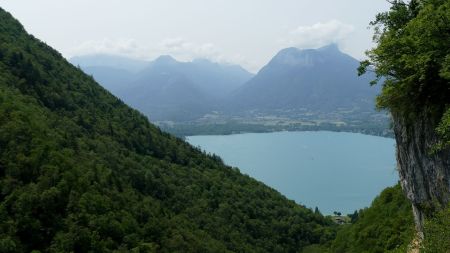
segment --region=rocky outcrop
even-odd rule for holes
[[[393,124],[397,147],[397,158],[400,180],[403,189],[407,197],[412,203],[417,231],[423,237],[423,222],[425,217],[431,212],[443,206],[446,206],[450,200],[450,150],[449,148],[435,152],[431,152],[438,141],[438,137],[435,130],[438,120],[425,110],[413,119],[404,117],[403,115],[393,113]]]

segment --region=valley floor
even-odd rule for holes
[[[385,137],[393,137],[393,133],[389,126],[390,118],[385,112],[378,112],[350,111],[341,109],[334,112],[322,113],[304,110],[283,110],[267,112],[249,111],[236,115],[229,115],[219,112],[215,112],[205,115],[199,119],[188,121],[156,121],[155,123],[162,129],[177,136],[181,137],[197,135],[223,135],[243,133],[257,133],[268,132],[291,131],[322,131],[353,132]]]

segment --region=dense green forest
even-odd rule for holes
[[[407,247],[414,237],[414,224],[411,205],[402,192],[400,185],[386,189],[374,200],[370,208],[363,209],[353,215],[354,223],[350,225],[345,225],[340,230],[332,244],[332,252],[341,253],[356,253],[365,252],[369,253],[396,252],[406,252]]]
[[[351,220],[351,224],[345,224],[340,226],[335,239],[325,243],[308,246],[304,248],[303,253],[374,253],[395,252],[402,253],[407,252],[407,249],[414,237],[414,223],[412,213],[411,205],[402,192],[400,185],[386,188],[379,196],[375,198],[370,207],[365,208],[348,215]]]
[[[450,0],[414,0],[408,1],[394,0],[388,12],[379,13],[371,24],[375,28],[374,41],[378,45],[367,53],[369,60],[363,61],[359,69],[360,74],[375,71],[377,77],[371,84],[381,83],[383,86],[381,94],[377,97],[377,104],[379,108],[388,109],[394,116],[398,115],[405,118],[408,124],[426,115],[437,125],[437,131],[440,136],[440,148],[448,147],[450,143],[450,38]]]
[[[330,219],[286,199],[277,192],[232,168],[225,166],[218,157],[206,155],[183,141],[159,130],[142,115],[129,107],[101,87],[79,69],[71,65],[57,52],[27,33],[11,15],[0,9],[0,245],[0,252],[125,252],[297,252],[307,245],[323,243],[334,238],[335,228]]]
[[[321,245],[312,245],[305,248],[304,253],[313,253],[317,252],[326,253],[382,253],[386,252],[395,253],[400,253],[409,252],[411,247],[420,248],[420,252],[429,253],[441,253],[450,251],[450,207],[436,213],[433,217],[427,220],[425,226],[425,239],[421,245],[418,244],[411,205],[410,201],[406,198],[399,184],[393,187],[389,187],[382,191],[380,195],[374,199],[370,207],[357,211],[353,214],[349,215],[352,221],[352,224],[346,224],[340,227],[334,240]],[[417,245],[412,245],[414,240]]]

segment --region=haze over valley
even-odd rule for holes
[[[375,111],[375,98],[381,88],[367,85],[375,78],[373,75],[357,76],[356,71],[359,61],[341,52],[335,43],[318,49],[308,49],[286,48],[277,53],[270,62],[254,75],[237,65],[215,63],[205,59],[196,59],[190,62],[180,62],[170,56],[161,56],[153,61],[148,62],[110,55],[91,55],[75,57],[70,60],[73,64],[81,67],[87,74],[91,74],[98,82],[128,104],[139,110],[164,129],[181,136],[196,134],[224,134],[254,131],[261,132],[287,130],[327,130],[361,132],[385,136],[391,135],[388,125],[387,113]]]

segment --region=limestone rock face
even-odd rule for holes
[[[417,231],[422,235],[423,229],[423,220],[428,212],[447,205],[450,200],[450,149],[448,148],[435,153],[430,152],[439,139],[435,130],[437,120],[424,110],[424,112],[417,116],[415,120],[408,120],[402,115],[392,114],[394,131],[397,145],[397,158],[400,180],[403,189],[407,197],[412,203]]]

